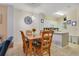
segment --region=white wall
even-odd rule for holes
[[[78,36],[79,35],[78,31],[79,33],[79,8],[77,7],[74,8],[67,11],[65,12],[67,12],[66,15],[67,19],[72,21],[76,21],[77,23],[77,25],[76,26],[72,26],[72,24],[68,25],[67,23],[67,29],[65,29],[63,30],[69,32],[69,35],[77,35]],[[58,23],[59,27],[61,24],[63,27],[62,23],[65,22],[63,20],[63,16],[58,19],[59,20]],[[61,26],[60,28],[62,28]]]
[[[53,23],[55,26],[56,22],[57,21],[53,21],[53,19],[49,20],[45,20],[45,21],[41,26],[41,19],[42,17],[38,14],[34,14],[34,13],[21,10],[17,9],[14,9],[14,31],[15,41],[18,41],[19,40],[20,42],[21,38],[20,30],[23,30],[25,32],[27,30],[31,30],[32,28],[36,28],[37,32],[38,32],[44,27],[42,26],[47,27],[52,27]],[[25,24],[24,21],[24,17],[27,16],[34,16],[36,18],[33,19],[33,23],[29,25]]]
[[[78,22],[79,24],[77,17],[77,11],[78,13],[79,11],[76,10],[78,9],[75,8],[73,9],[68,11],[67,16],[67,18],[71,20],[72,22],[73,20],[77,21],[77,26],[67,25],[67,29],[71,36],[72,35],[79,35],[78,32],[79,28],[78,27]]]
[[[57,27],[57,22],[53,20],[45,20],[44,23],[44,27],[53,27],[51,28],[56,27]]]
[[[7,33],[8,37],[11,36],[15,35],[13,34],[14,32],[13,26],[14,22],[13,15],[13,7],[9,5],[7,9]]]
[[[33,29],[31,28],[36,28],[37,31],[39,31],[39,29],[40,25],[39,27],[40,20],[37,14],[35,14],[25,11],[17,9],[14,9],[14,31],[15,39],[16,41],[21,40],[21,37],[20,30],[24,31],[29,30]],[[28,25],[24,23],[24,17],[28,16],[32,16],[32,15],[36,17],[34,18],[32,24]]]

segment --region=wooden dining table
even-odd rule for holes
[[[32,55],[32,51],[33,45],[32,44],[33,40],[37,39],[38,40],[39,40],[43,37],[40,35],[34,35],[36,36],[30,35],[32,36],[27,36],[29,40],[29,54]]]

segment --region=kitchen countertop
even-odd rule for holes
[[[68,34],[68,32],[59,31],[55,31],[57,32],[54,32],[54,34]]]

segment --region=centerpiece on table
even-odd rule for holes
[[[34,27],[32,30],[33,34],[34,37],[36,34],[36,29]]]

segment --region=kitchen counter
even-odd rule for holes
[[[68,32],[64,32],[58,31],[60,32],[55,31],[57,32],[54,32],[54,34],[68,34]]]
[[[55,45],[60,46],[58,47],[63,47],[67,45],[68,45],[69,35],[69,33],[67,32],[54,32],[53,40]]]

